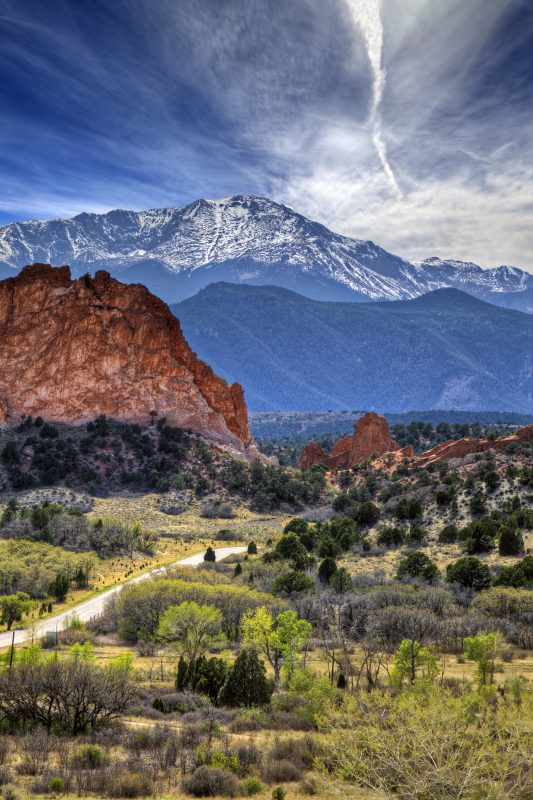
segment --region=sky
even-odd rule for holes
[[[184,205],[199,198],[215,199],[234,194],[258,194],[281,202],[343,234],[374,241],[391,251],[414,260],[436,255],[471,260],[484,266],[515,265],[533,271],[533,0],[216,0],[0,0],[0,223],[121,208],[142,209]]]

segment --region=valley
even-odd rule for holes
[[[258,796],[258,800],[337,796],[339,789],[357,800],[407,800],[434,785],[428,800],[441,800],[441,782],[472,800],[495,785],[517,800],[530,790],[533,562],[533,431],[527,411],[436,410],[376,412],[292,411],[248,413],[243,389],[204,351],[202,363],[189,345],[192,316],[183,315],[183,331],[166,306],[141,287],[124,287],[105,273],[73,281],[67,272],[40,265],[0,285],[4,318],[3,425],[0,429],[0,782],[3,797],[212,797]],[[460,293],[452,316],[439,294],[415,300],[414,321],[404,303],[385,304],[388,329],[397,314],[400,350],[402,328],[432,321],[436,337],[446,334],[448,360],[460,346],[476,347],[470,328],[459,336],[474,303],[500,328],[501,354],[484,341],[488,359],[514,368],[505,345],[526,335],[530,317],[490,306]],[[285,292],[297,310],[310,303],[335,315],[362,314],[362,331],[382,314],[381,304],[316,303]],[[253,364],[276,393],[275,372],[248,351],[253,337],[243,331],[254,322],[241,311],[239,343],[242,363]],[[279,302],[279,290],[219,285],[205,291],[207,297],[250,291],[269,298],[265,308],[254,300],[255,314],[273,322],[271,300]],[[218,301],[206,317],[197,314],[196,329],[221,342],[213,327],[232,307]],[[397,749],[397,773],[390,773],[389,754],[407,727],[411,741],[424,741],[414,757],[411,747]],[[438,762],[438,753],[449,736],[461,759]],[[96,391],[75,394],[89,369]],[[57,337],[68,331],[70,348],[57,348]],[[492,757],[494,740],[506,742],[497,760]],[[16,392],[7,379],[18,362]],[[203,293],[182,305],[197,309]],[[90,367],[92,340],[100,363]],[[509,376],[510,398],[521,386]],[[404,788],[398,795],[395,774],[401,774]],[[297,320],[284,314],[294,334]]]

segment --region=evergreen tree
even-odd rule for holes
[[[234,664],[219,694],[219,703],[232,707],[245,707],[250,708],[254,706],[269,704],[273,689],[273,682],[267,678],[264,664],[259,658],[257,651],[253,649],[247,648],[241,651]]]
[[[509,556],[518,555],[522,553],[524,549],[523,537],[518,529],[510,525],[503,525],[500,530],[499,537],[499,554],[503,556]]]
[[[250,555],[256,555],[257,553],[257,546],[255,542],[254,541],[250,541],[247,548],[247,553]]]
[[[68,591],[70,583],[68,576],[62,573],[58,573],[54,579],[49,585],[48,590],[48,594],[54,597],[58,603],[64,601]]]
[[[210,546],[209,545],[204,556],[204,561],[214,563],[216,560],[216,554],[214,550],[214,549]]]
[[[189,670],[188,665],[182,654],[179,659],[178,665],[178,669],[176,679],[176,689],[180,691],[186,688],[188,684],[189,678]]]
[[[332,590],[339,594],[343,594],[349,591],[353,585],[352,579],[349,573],[345,568],[342,567],[337,570],[330,580],[329,584]]]
[[[337,564],[334,558],[327,556],[321,563],[318,570],[318,575],[319,579],[323,584],[327,584],[331,579],[337,570]]]

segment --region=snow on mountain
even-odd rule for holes
[[[281,285],[316,299],[335,300],[390,300],[409,299],[437,288],[453,286],[505,306],[512,293],[512,307],[533,312],[533,276],[515,267],[502,267],[486,270],[474,264],[430,258],[418,263],[411,263],[384,250],[372,242],[338,235],[289,208],[264,198],[249,196],[236,196],[218,200],[199,200],[185,207],[140,211],[115,210],[104,214],[83,213],[71,219],[13,223],[0,228],[0,277],[33,262],[70,264],[75,275],[105,267],[126,282],[141,281],[169,301],[175,301],[191,295],[207,284],[223,280],[240,283]]]

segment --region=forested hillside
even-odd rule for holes
[[[439,290],[411,301],[363,304],[312,301],[287,290],[269,286],[257,287],[219,283],[210,286],[173,308],[193,349],[227,380],[238,380],[245,388],[247,403],[251,411],[275,411],[369,409],[394,412],[433,409],[533,411],[533,318],[522,313],[499,308],[452,289]]]

